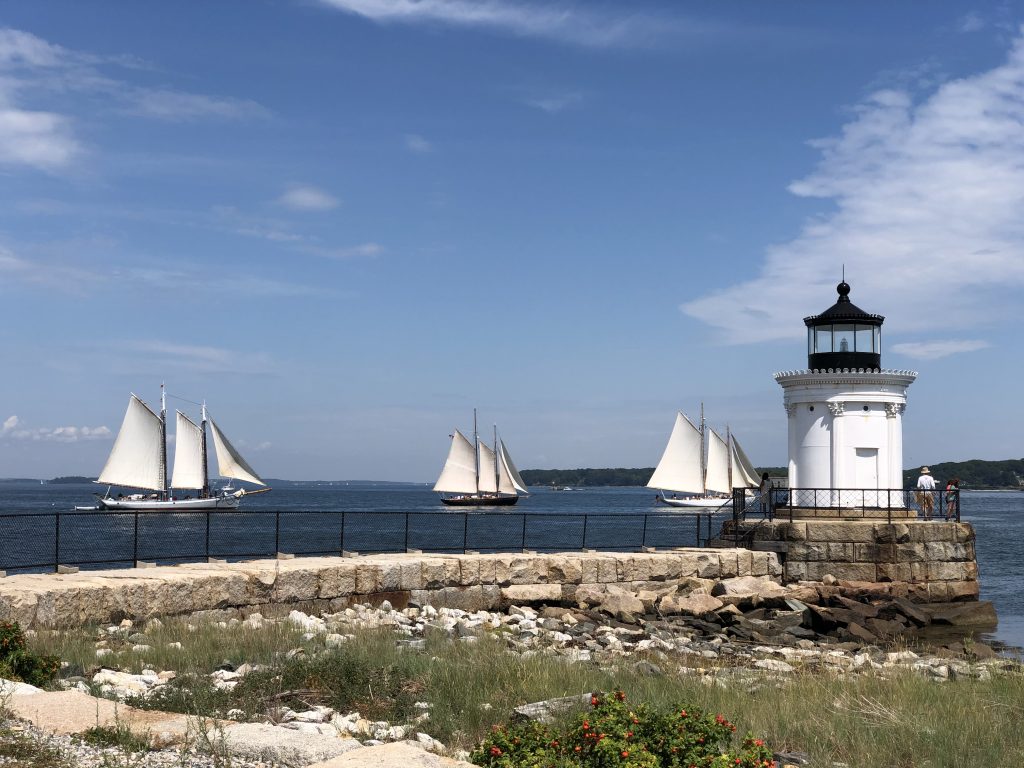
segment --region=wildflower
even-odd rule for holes
[[[629,755],[629,754],[628,750],[623,750],[621,753],[621,757],[623,758],[627,758]]]
[[[502,754],[502,750],[498,747],[493,745],[490,749],[490,754],[493,756],[499,756]]]

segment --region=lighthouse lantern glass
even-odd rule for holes
[[[832,351],[846,353],[855,351],[855,325],[833,325],[833,347]]]
[[[856,346],[855,351],[860,352],[873,352],[877,351],[874,345],[874,335],[872,326],[857,325],[856,330]]]
[[[828,352],[832,352],[832,326],[818,326],[814,328],[815,338],[815,353]]]

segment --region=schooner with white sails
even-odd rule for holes
[[[734,488],[757,488],[760,481],[754,468],[734,436],[728,431],[725,439],[705,425],[702,405],[700,427],[695,426],[682,412],[678,412],[672,432],[664,452],[647,486],[655,489],[674,492],[670,498],[665,492],[659,495],[658,500],[673,507],[698,509],[719,508],[728,502]]]
[[[239,453],[207,413],[205,403],[201,407],[201,419],[198,425],[181,411],[176,411],[176,427],[173,471],[168,481],[166,392],[161,384],[161,409],[158,415],[136,395],[131,394],[125,417],[105,466],[95,482],[109,486],[105,494],[97,494],[97,508],[112,510],[181,510],[236,509],[244,495],[269,491],[265,483]],[[208,470],[206,428],[208,423],[212,435],[220,476],[264,486],[258,490],[233,489],[227,486],[215,491],[211,487]],[[149,492],[112,496],[109,485]]]
[[[454,433],[446,463],[433,489],[442,494],[441,499],[444,504],[452,506],[507,506],[516,504],[520,494],[529,495],[527,488],[513,462],[504,443],[498,437],[495,425],[493,450],[480,439],[477,431],[476,412],[474,408],[474,439],[471,443],[457,428]]]

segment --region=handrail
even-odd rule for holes
[[[560,513],[457,511],[453,512],[252,510],[139,511],[92,511],[0,514],[0,571],[59,570],[59,566],[136,565],[140,562],[177,562],[274,557],[283,551],[297,556],[340,555],[350,551],[373,553],[417,551],[423,552],[642,551],[651,547],[705,546],[712,538],[713,518],[722,519],[722,514],[704,511],[689,513]]]

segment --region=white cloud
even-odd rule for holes
[[[0,428],[0,434],[7,433],[19,425],[19,419],[17,415],[12,415],[5,420]]]
[[[100,440],[109,438],[112,434],[107,426],[89,427],[64,426],[52,428],[42,427],[30,429],[8,429],[6,424],[12,420],[8,419],[4,424],[4,428],[0,436],[9,436],[13,439],[18,440],[47,441],[70,443],[91,440]],[[14,420],[18,417],[10,417]]]
[[[1024,131],[1024,43],[1018,38],[1003,64],[980,74],[946,82],[916,104],[908,92],[889,90],[875,93],[860,106],[838,136],[813,143],[823,155],[812,174],[790,186],[790,191],[802,197],[818,197],[834,203],[835,210],[807,222],[796,239],[768,249],[760,276],[681,305],[683,312],[716,328],[727,343],[749,343],[803,335],[800,317],[822,311],[836,298],[833,289],[844,263],[854,303],[888,316],[887,326],[902,332],[954,330],[1018,317],[1022,306],[1014,293],[1024,282]]]
[[[414,134],[409,134],[405,136],[405,145],[408,150],[417,154],[425,154],[433,151],[433,145],[421,136]]]
[[[891,348],[893,352],[918,359],[936,359],[956,354],[974,351],[990,347],[990,343],[983,340],[936,340],[924,342],[910,342],[894,344]]]
[[[290,209],[304,211],[323,211],[335,208],[340,204],[339,200],[328,193],[313,186],[308,185],[292,184],[279,199],[278,203]]]
[[[490,29],[518,36],[539,38],[597,47],[636,45],[661,36],[669,25],[668,20],[634,12],[614,14],[564,3],[516,2],[509,0],[319,0],[323,5],[381,23],[429,23],[450,25],[457,27]]]
[[[0,163],[29,166],[48,171],[56,170],[69,164],[80,151],[79,143],[73,138],[69,119],[51,112],[33,111],[11,108],[0,108]]]

